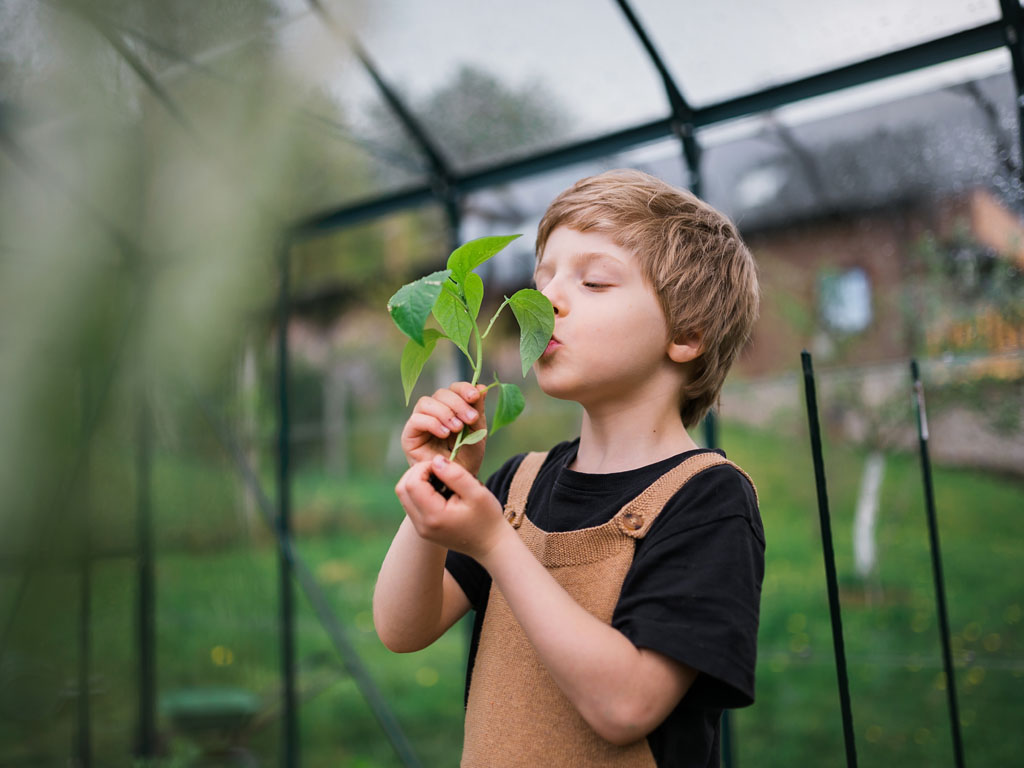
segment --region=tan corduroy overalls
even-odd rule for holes
[[[654,768],[655,761],[645,738],[621,748],[598,736],[556,685],[535,652],[501,592],[492,584],[472,674],[466,717],[462,768],[598,768],[602,766]],[[579,604],[609,625],[627,572],[632,564],[636,541],[644,537],[667,501],[693,476],[709,467],[733,463],[714,453],[700,453],[675,466],[602,525],[576,531],[547,533],[536,527],[525,514],[528,493],[547,454],[531,453],[524,458],[513,479],[504,513],[530,550]]]

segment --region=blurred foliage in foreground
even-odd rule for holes
[[[285,57],[273,30],[281,12],[272,0],[219,0],[140,3],[119,0],[12,2],[0,4],[0,361],[0,653],[6,682],[0,680],[0,710],[15,717],[33,712],[32,690],[41,696],[52,676],[63,690],[60,707],[75,696],[73,671],[65,664],[79,636],[67,626],[79,612],[80,589],[65,582],[91,556],[118,548],[131,529],[104,504],[115,490],[118,503],[128,505],[138,491],[132,475],[141,403],[159,414],[154,428],[176,423],[178,403],[194,393],[222,392],[235,374],[246,333],[270,334],[265,309],[272,307],[282,235],[297,215],[308,211],[314,165],[336,185],[347,163],[346,157],[317,158],[302,141],[297,112],[308,100],[326,104],[321,85]],[[96,600],[110,600],[101,571],[95,575]],[[10,683],[37,674],[44,680],[34,687]],[[305,53],[314,58],[322,51],[312,44]]]

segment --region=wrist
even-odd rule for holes
[[[503,565],[515,557],[515,553],[523,544],[516,530],[502,517],[493,534],[487,541],[483,550],[475,558],[479,564],[487,570],[493,578],[502,571]]]

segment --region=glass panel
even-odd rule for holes
[[[296,145],[305,165],[303,175],[308,184],[294,210],[318,212],[399,189],[426,183],[426,163],[418,149],[399,139],[406,134],[365,70],[346,43],[314,14],[300,19],[282,31],[278,38],[279,48],[287,67],[309,86],[303,100],[297,106]]]
[[[277,150],[290,168],[287,188],[275,192],[291,217],[299,218],[424,182],[423,161],[413,152],[383,140],[378,135],[353,128],[355,116],[346,108],[344,99],[332,87],[334,76],[345,71],[366,96],[361,108],[374,115],[380,134],[395,134],[401,131],[351,52],[313,15],[304,15],[275,30],[278,57],[267,62],[268,50],[252,44],[222,52],[201,67],[178,67],[167,78],[175,95],[196,112],[197,128],[216,127],[226,104],[237,104],[260,110],[253,119],[283,119],[276,143],[267,143],[263,160],[269,162],[268,154]]]
[[[217,158],[216,168],[227,171],[234,184],[251,189],[269,171],[274,183],[252,196],[282,206],[292,219],[425,182],[420,156],[382,140],[372,132],[354,130],[353,117],[334,88],[337,73],[347,71],[365,97],[359,106],[372,114],[381,135],[401,133],[350,51],[311,13],[286,16],[259,30],[236,27],[237,38],[201,48],[176,44],[177,27],[169,23],[165,37],[142,33],[126,22],[116,28],[156,81],[151,88],[122,61],[111,55],[109,42],[74,16],[51,10],[37,11],[27,6],[12,18],[27,36],[53,36],[66,26],[74,30],[81,47],[74,66],[57,67],[57,77],[44,78],[39,73],[59,63],[32,60],[4,72],[4,80],[20,100],[16,106],[48,117],[29,124],[23,139],[41,141],[39,134],[66,133],[74,154],[80,154],[82,124],[105,119],[114,125],[95,132],[125,158],[132,144],[125,141],[126,126],[143,114],[147,130],[139,143],[147,151],[187,154],[180,142],[182,125],[202,143],[186,147]],[[8,39],[0,38],[4,50],[10,47]],[[183,162],[177,161],[177,170],[185,174]]]
[[[663,90],[648,60],[614,4],[576,1],[553,4],[533,3],[528,9],[518,5],[485,4],[456,0],[428,4],[393,0],[372,5],[363,36],[366,47],[388,81],[400,90],[447,156],[461,169],[482,165],[606,133],[666,116],[668,110]]]
[[[695,107],[717,102],[912,46],[999,19],[998,0],[940,0],[923,4],[914,0],[875,0],[853,3],[788,0],[782,3],[750,3],[738,0],[667,3],[650,0],[636,0],[635,9],[686,97]]]
[[[1005,195],[1019,196],[1019,182],[1011,166],[1018,151],[1014,87],[1009,74],[1009,53],[1001,50],[795,104],[769,114],[702,131],[704,195],[747,229],[836,210],[874,207],[915,196],[958,192],[973,184],[988,183]]]
[[[874,421],[909,436],[913,434],[913,415],[908,407],[909,373],[904,361],[884,369],[820,371],[818,379],[820,401],[832,413],[826,453],[832,521],[858,756],[873,763],[924,766],[952,763],[949,723],[918,460],[914,453],[891,447],[881,451],[850,439],[845,425]],[[755,706],[733,712],[736,764],[760,763],[767,753],[778,766],[808,763],[843,765],[843,746],[821,552],[814,502],[805,418],[781,419],[778,405],[763,430],[739,425],[729,414],[740,397],[750,397],[750,388],[723,398],[721,445],[763,487],[770,481],[781,495],[761,510],[768,541],[761,609]],[[948,600],[963,739],[993,761],[1013,760],[997,734],[1012,724],[1004,703],[1013,701],[1023,673],[1011,654],[1020,652],[1021,601],[1010,585],[984,575],[1011,564],[1023,542],[1016,521],[1020,482],[980,469],[941,467],[935,468]],[[875,545],[867,572],[858,569],[862,549],[852,535],[872,497],[878,506],[868,540]],[[932,436],[932,443],[965,444],[950,418]],[[784,385],[794,414],[801,414],[804,400],[795,376]],[[939,394],[936,383],[951,370],[940,363],[925,384],[930,397]],[[885,402],[856,403],[858,395],[885,393]],[[874,492],[864,490],[870,477],[881,466]],[[971,511],[986,508],[984,520]],[[788,716],[777,715],[784,701]]]
[[[161,64],[161,58],[171,63],[181,55],[203,63],[228,51],[265,40],[279,28],[292,22],[299,14],[284,14],[274,0],[258,0],[241,4],[231,0],[178,0],[166,3],[125,3],[114,0],[101,0],[92,4],[92,10],[118,33],[142,45],[142,55],[150,63]]]
[[[278,752],[280,698],[279,607],[276,549],[257,497],[247,486],[235,460],[243,461],[261,480],[262,492],[275,503],[273,440],[266,425],[272,422],[272,397],[256,387],[260,370],[273,364],[268,358],[256,360],[252,347],[230,362],[238,367],[223,379],[216,390],[195,394],[164,392],[154,401],[155,440],[152,453],[151,486],[156,553],[156,647],[162,729],[174,735],[177,755],[196,750],[206,755],[231,746],[240,754],[257,755],[260,763],[274,759]],[[237,445],[236,460],[229,453]]]

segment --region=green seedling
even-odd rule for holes
[[[483,346],[497,318],[506,306],[510,307],[520,327],[520,353],[523,377],[546,348],[554,330],[554,312],[550,301],[536,289],[523,289],[504,299],[481,333],[478,318],[484,295],[482,278],[473,271],[521,235],[481,237],[457,248],[449,257],[446,269],[425,276],[400,288],[388,301],[388,312],[399,329],[409,338],[402,355],[401,374],[406,404],[425,364],[433,352],[439,340],[445,339],[453,343],[468,360],[473,372],[471,384],[478,385],[483,369]],[[491,423],[490,434],[513,422],[524,409],[524,397],[516,384],[500,382],[496,374],[488,389],[498,387],[498,401]],[[463,429],[458,434],[449,459],[454,459],[461,446],[477,443],[488,435],[488,429],[471,431]],[[432,315],[440,328],[427,328],[426,323]]]

